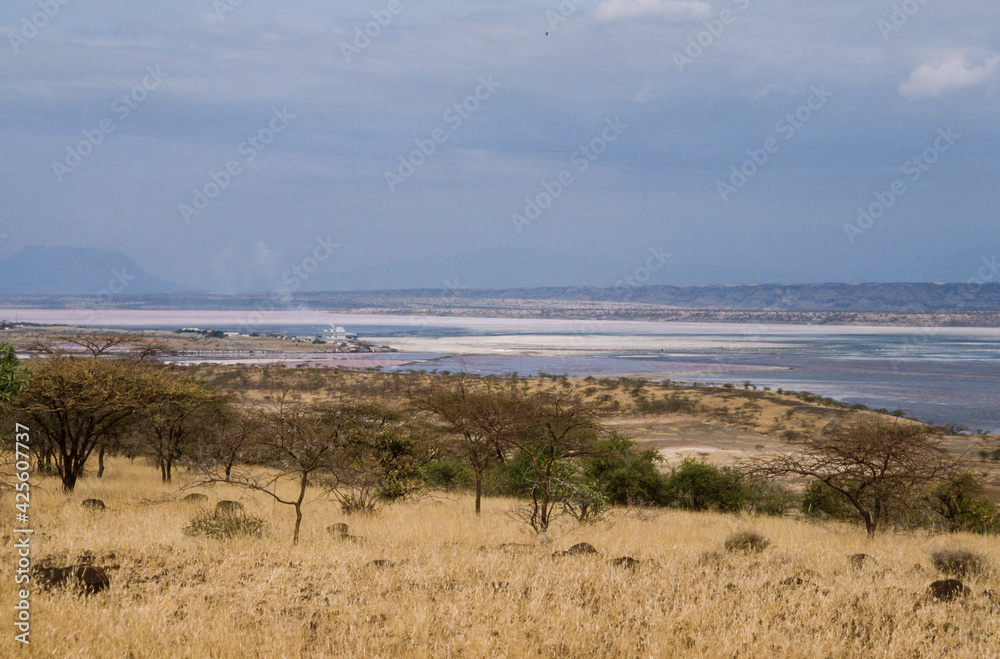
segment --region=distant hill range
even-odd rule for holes
[[[825,283],[821,284],[787,284],[607,287],[552,287],[528,289],[507,289],[495,291],[448,291],[448,297],[454,300],[490,297],[511,299],[627,303],[682,309],[701,309],[743,311],[860,311],[914,313],[987,311],[1000,311],[1000,283],[969,284],[951,283]],[[441,291],[411,291],[414,295],[441,296]]]
[[[124,293],[140,294],[181,292],[180,286],[158,278],[141,269],[134,261],[119,252],[69,247],[39,247],[35,246],[22,249],[7,259],[0,260],[0,295],[11,296],[89,295],[105,297]]]
[[[860,283],[651,286],[603,286],[490,289],[424,289],[340,292],[246,293],[192,293],[148,273],[123,254],[87,249],[32,247],[0,262],[0,305],[10,307],[73,308],[98,302],[102,308],[145,309],[315,309],[346,313],[420,314],[498,317],[785,323],[940,325],[1000,327],[1000,283]]]

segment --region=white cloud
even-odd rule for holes
[[[938,64],[923,64],[911,72],[909,79],[899,84],[899,92],[904,98],[936,97],[947,91],[974,86],[992,77],[1000,68],[1000,56],[987,59],[979,66],[967,66],[964,57],[955,55],[945,59]]]
[[[595,16],[602,21],[611,21],[623,18],[650,17],[672,20],[705,19],[711,18],[711,9],[709,3],[696,0],[606,0],[595,10]]]

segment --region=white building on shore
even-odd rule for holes
[[[318,338],[327,342],[341,342],[356,339],[357,335],[353,333],[348,333],[342,326],[338,326],[324,329]]]

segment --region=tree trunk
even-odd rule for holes
[[[63,489],[64,493],[71,493],[74,491],[77,480],[76,470],[71,468],[65,468],[62,477]]]
[[[302,517],[301,505],[296,502],[295,507],[296,518],[295,522],[293,536],[293,545],[297,545],[299,538],[300,528]]]
[[[102,478],[105,468],[104,460],[105,454],[105,446],[99,446],[98,455],[98,466],[99,464],[97,475],[98,478]]]
[[[481,471],[475,471],[476,481],[475,515],[480,516],[481,512],[482,483],[482,475]]]
[[[297,545],[299,539],[299,535],[302,516],[301,506],[303,501],[308,483],[308,472],[304,472],[301,474],[300,485],[300,491],[297,499],[294,503],[296,518],[293,535],[293,545]]]

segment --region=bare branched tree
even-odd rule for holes
[[[781,455],[750,460],[745,466],[749,473],[771,478],[797,476],[814,480],[845,497],[857,512],[869,535],[873,536],[889,515],[905,515],[918,492],[935,484],[957,469],[957,461],[924,426],[898,420],[888,421],[877,418],[868,418],[830,429],[821,438],[800,442],[796,450]]]
[[[89,333],[77,333],[56,335],[33,339],[23,346],[24,351],[31,354],[43,356],[63,356],[83,353],[93,358],[108,357],[116,357],[139,361],[153,360],[170,352],[169,346],[164,342],[154,338],[132,336],[125,334]]]
[[[503,457],[504,445],[512,436],[523,420],[519,393],[509,389],[503,389],[488,381],[480,381],[475,388],[466,376],[459,375],[426,385],[410,392],[410,402],[415,409],[429,414],[439,422],[442,436],[451,439],[452,449],[465,459],[474,472],[476,490],[475,513],[480,515],[484,475],[490,466]]]

